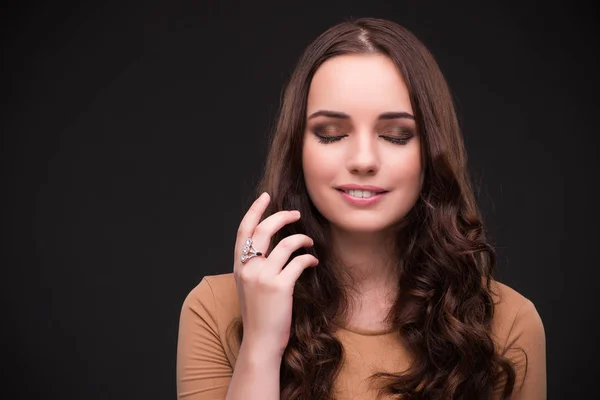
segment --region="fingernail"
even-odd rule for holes
[[[293,214],[298,217],[302,215],[301,214],[299,211],[295,210],[291,212],[293,213]]]

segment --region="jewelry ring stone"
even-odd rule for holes
[[[252,244],[252,240],[251,238],[247,238],[244,245],[241,257],[241,263],[245,263],[250,259],[254,257],[263,255],[263,253],[256,251]]]

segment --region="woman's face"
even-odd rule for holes
[[[316,207],[335,228],[350,232],[378,232],[390,227],[404,218],[417,201],[422,186],[423,172],[419,138],[407,88],[401,75],[389,57],[378,54],[351,54],[333,57],[321,65],[316,72],[309,89],[302,158],[305,183],[310,197]],[[349,190],[353,188],[366,190]]]

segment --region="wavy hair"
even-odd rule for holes
[[[299,60],[284,91],[277,122],[271,140],[263,178],[258,187],[258,194],[266,190],[272,197],[265,217],[281,210],[299,209],[303,217],[298,222],[285,226],[273,237],[270,250],[284,237],[298,233],[309,235],[315,243],[312,248],[299,250],[292,257],[309,251],[320,260],[319,267],[306,269],[295,284],[291,335],[281,363],[281,399],[333,399],[333,384],[341,368],[344,351],[342,344],[335,336],[336,321],[345,321],[352,288],[342,283],[338,262],[328,249],[329,233],[328,222],[313,205],[306,190],[302,165],[303,136],[305,131],[307,97],[312,77],[321,64],[329,58],[348,53],[377,53],[386,55],[394,62],[406,83],[420,136],[425,173],[421,194],[415,205],[397,227],[399,291],[386,320],[400,336],[414,357],[409,369],[400,373],[376,373],[370,378],[378,383],[379,395],[390,395],[405,399],[489,399],[496,388],[503,386],[503,398],[508,399],[513,391],[516,376],[513,363],[498,352],[491,337],[491,324],[494,312],[491,283],[496,260],[495,250],[488,242],[468,174],[465,148],[449,88],[433,56],[411,32],[393,22],[369,17],[341,22],[327,30],[308,46]],[[240,318],[233,324],[238,340],[242,340],[243,326]]]

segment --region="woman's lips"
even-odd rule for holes
[[[342,190],[338,189],[338,191],[347,202],[352,205],[357,206],[366,206],[374,204],[380,201],[388,192],[383,192],[375,194],[369,197],[356,197],[352,196],[348,193]]]

